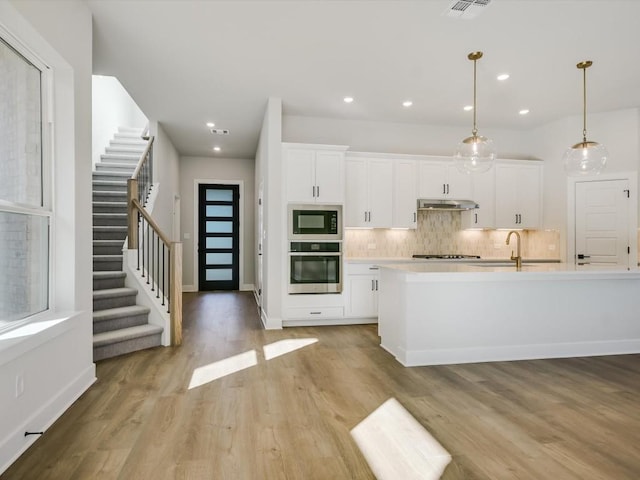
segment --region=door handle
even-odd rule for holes
[[[446,184],[443,184],[443,194],[446,194]]]
[[[374,291],[375,289],[375,283],[373,282],[375,282],[372,278],[371,283],[371,290]]]
[[[478,217],[477,213],[473,214],[475,215],[475,222],[473,223],[477,224],[478,222]]]
[[[416,212],[413,212],[413,221],[414,223],[417,222],[417,218],[415,217],[417,217]]]
[[[449,194],[450,192],[450,185],[448,184],[446,184],[446,193]]]
[[[316,196],[318,199],[320,195],[319,194],[319,186],[316,186]]]
[[[578,259],[583,260],[581,259],[586,259],[591,258],[591,256],[582,254],[578,254],[577,257]]]
[[[375,280],[375,291],[378,291],[378,280]]]

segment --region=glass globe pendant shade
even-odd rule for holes
[[[483,136],[473,135],[462,140],[458,145],[454,157],[454,161],[458,170],[464,173],[483,173],[488,171],[494,164],[496,157],[496,151],[492,140]]]
[[[603,145],[596,142],[588,141],[583,141],[566,150],[563,156],[564,167],[567,175],[571,176],[596,175],[600,173],[605,166],[608,156],[607,148]]]

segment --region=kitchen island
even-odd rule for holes
[[[640,353],[640,270],[578,270],[571,264],[524,264],[520,272],[512,264],[456,264],[404,263],[380,265],[379,312],[379,331],[382,347],[392,354],[405,366],[429,365],[633,353]]]

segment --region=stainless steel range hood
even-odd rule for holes
[[[471,200],[462,200],[440,199],[419,199],[417,202],[417,206],[418,210],[446,210],[461,211],[479,208],[479,205],[475,202]]]

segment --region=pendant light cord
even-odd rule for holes
[[[586,132],[587,132],[586,124],[587,112],[587,104],[586,81],[586,68],[582,68],[583,72],[583,143],[587,142]]]
[[[477,108],[476,101],[477,69],[476,67],[477,63],[477,59],[474,59],[474,70],[473,93],[473,127],[472,134],[474,137],[477,136],[476,114]]]

